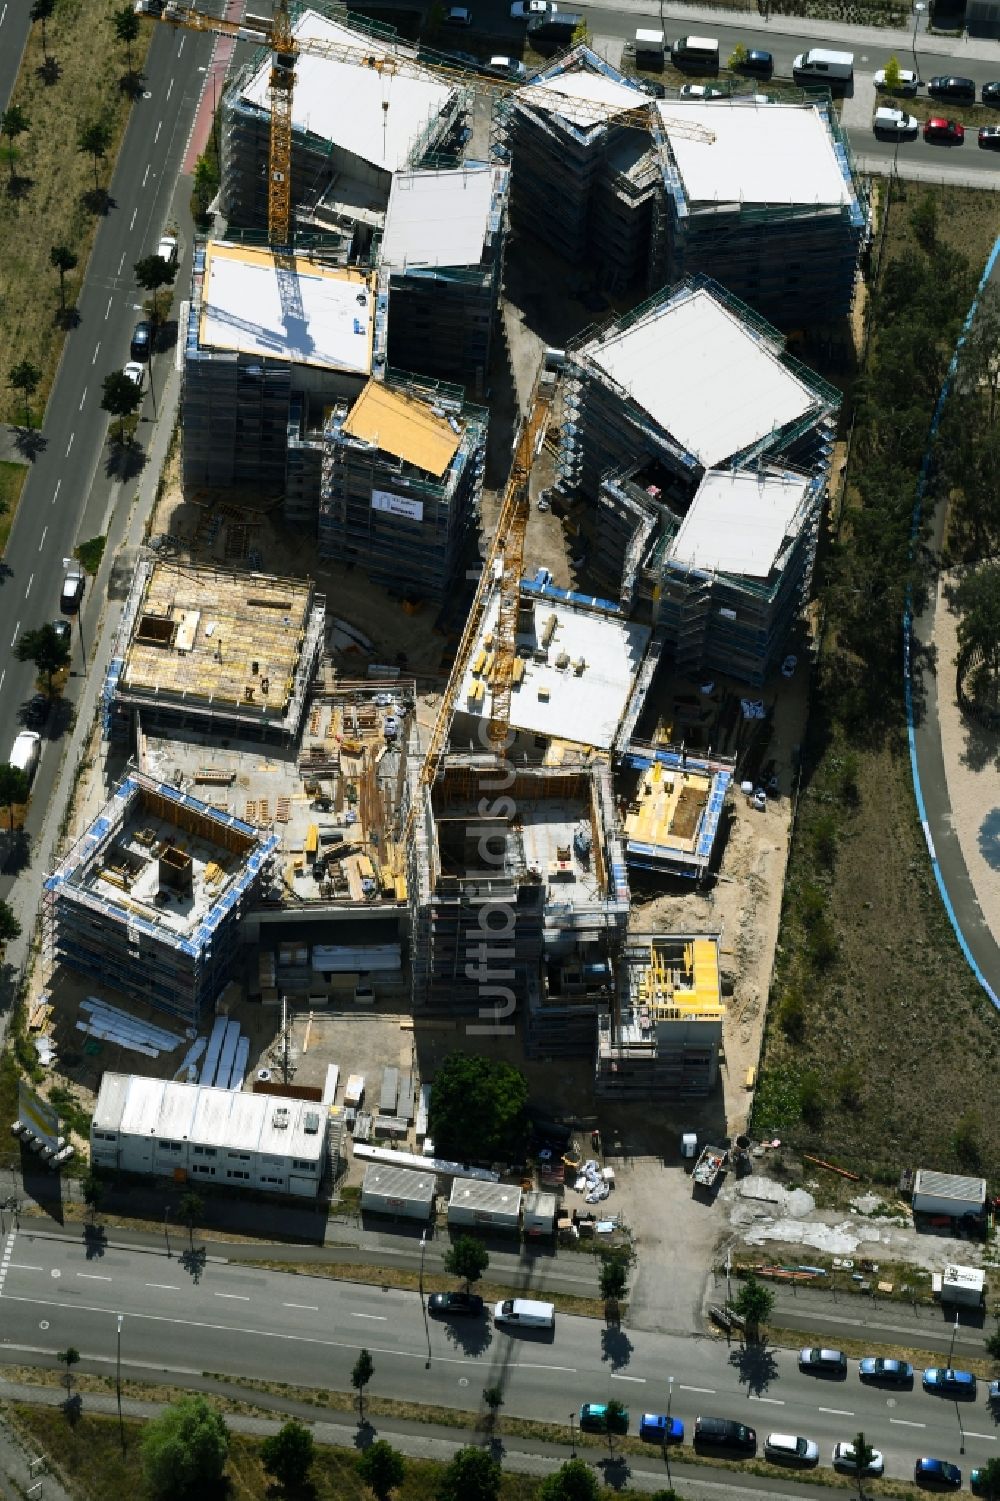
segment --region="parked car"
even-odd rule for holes
[[[449,8],[445,18],[445,24],[453,26],[471,26],[472,22],[472,18],[471,11],[465,7],[458,6]]]
[[[1000,149],[1000,124],[980,127],[977,140],[980,149]]]
[[[847,1359],[845,1353],[836,1349],[813,1347],[800,1349],[798,1360],[799,1369],[805,1373],[822,1375],[847,1376]]]
[[[959,1398],[974,1399],[977,1391],[977,1381],[974,1374],[958,1369],[930,1367],[923,1372],[922,1383],[925,1390]]]
[[[639,1432],[640,1439],[664,1445],[684,1442],[684,1425],[680,1419],[662,1414],[646,1413],[640,1417]]]
[[[972,1494],[992,1498],[998,1493],[995,1488],[988,1485],[985,1468],[975,1467],[970,1472],[970,1489]]]
[[[23,722],[28,728],[35,729],[44,724],[48,716],[51,702],[45,694],[37,693],[26,703],[23,713]]]
[[[982,84],[981,93],[981,100],[983,104],[992,105],[996,105],[1000,104],[1000,81],[993,81]]]
[[[734,1420],[709,1416],[698,1416],[695,1426],[694,1443],[696,1449],[726,1450],[744,1455],[752,1455],[756,1453],[757,1439],[755,1429]]]
[[[924,140],[929,141],[943,141],[950,144],[961,144],[964,140],[964,127],[960,122],[939,117],[932,117],[925,122],[923,130]]]
[[[914,1469],[914,1480],[919,1483],[949,1489],[961,1489],[962,1473],[958,1466],[950,1462],[931,1457],[922,1457],[917,1459]]]
[[[788,1434],[772,1433],[767,1436],[764,1445],[764,1457],[772,1462],[808,1466],[817,1465],[819,1458],[819,1447],[815,1442],[804,1437]]]
[[[937,75],[931,78],[928,84],[928,92],[932,97],[961,102],[975,103],[976,85],[972,79],[958,76]]]
[[[167,231],[161,238],[158,244],[157,255],[169,264],[173,264],[177,260],[178,244],[177,235]]]
[[[60,600],[60,607],[64,614],[74,614],[79,610],[85,587],[85,576],[79,565],[72,565],[64,577]]]
[[[910,70],[900,69],[898,73],[898,84],[893,93],[899,96],[912,96],[916,94],[919,86],[919,79],[916,73]],[[886,78],[887,70],[883,68],[878,70],[874,74],[874,82],[876,90],[885,90],[887,86]]]
[[[619,1413],[609,1415],[607,1403],[586,1403],[581,1406],[579,1412],[579,1424],[581,1431],[603,1433],[610,1431],[619,1434],[628,1433],[629,1415],[626,1408]]]
[[[134,10],[137,15],[148,15],[158,17],[162,10],[162,0],[135,0],[134,6]]]
[[[507,56],[492,56],[482,67],[482,73],[510,79],[523,80],[527,75],[527,69],[522,61]]]
[[[526,19],[536,15],[544,15],[553,13],[558,10],[558,5],[553,3],[549,0],[513,0],[510,10],[511,19]]]
[[[742,61],[736,66],[738,71],[768,78],[772,75],[774,66],[772,54],[768,51],[757,49],[749,49]]]
[[[919,129],[919,119],[897,108],[877,107],[874,112],[872,126],[875,135],[884,134],[896,137],[916,134]]]
[[[63,619],[58,619],[51,622],[51,627],[56,638],[60,644],[69,644],[72,632],[69,622]]]
[[[863,1357],[859,1362],[859,1376],[861,1380],[899,1386],[911,1384],[913,1378],[913,1367],[909,1362],[895,1358],[876,1356]]]
[[[130,350],[131,358],[137,361],[145,361],[149,359],[152,345],[152,326],[150,322],[143,320],[136,325],[131,338]]]
[[[852,1442],[840,1442],[834,1447],[832,1460],[834,1470],[856,1476],[855,1447]],[[869,1457],[863,1472],[865,1476],[874,1477],[881,1476],[884,1472],[884,1458],[881,1452],[869,1446]]]
[[[482,1297],[474,1294],[456,1291],[433,1293],[428,1300],[428,1313],[439,1316],[462,1316],[479,1317],[483,1314],[484,1304]]]
[[[637,87],[649,96],[659,99],[664,99],[666,96],[666,89],[664,85],[658,81],[637,77],[633,80]]]
[[[710,85],[686,83],[679,89],[679,97],[683,99],[704,101],[719,97],[724,97],[729,93],[726,88]]]
[[[123,374],[137,387],[141,390],[143,385],[144,373],[144,368],[142,364],[137,361],[129,361],[123,368]]]

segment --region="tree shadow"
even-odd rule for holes
[[[486,1447],[490,1455],[497,1463],[502,1465],[506,1453],[506,1449],[502,1438],[499,1434],[493,1433],[490,1436]]]
[[[134,102],[144,95],[146,83],[145,75],[133,70],[122,75],[119,80],[119,89],[126,97]]]
[[[102,187],[88,189],[82,196],[82,201],[85,208],[91,213],[103,216],[108,214],[111,209],[117,206],[116,202],[111,196],[107,188]]]
[[[44,437],[40,429],[26,427],[18,425],[14,427],[14,445],[18,453],[31,462],[48,447],[48,439]]]
[[[760,1395],[768,1389],[771,1382],[778,1374],[777,1362],[773,1354],[767,1346],[766,1341],[744,1343],[730,1350],[729,1363],[736,1368],[740,1384],[747,1386],[748,1394]]]
[[[467,1320],[459,1319],[448,1320],[445,1330],[446,1338],[465,1355],[474,1356],[482,1354],[492,1342],[493,1334],[492,1326],[484,1319],[471,1318]]]
[[[105,1254],[107,1247],[107,1234],[105,1226],[88,1223],[84,1228],[85,1255],[87,1260],[99,1259]]]
[[[609,1362],[613,1370],[617,1370],[629,1364],[634,1347],[626,1332],[618,1326],[603,1328],[601,1332],[602,1360]]]
[[[608,1456],[597,1462],[597,1468],[602,1471],[605,1486],[617,1491],[624,1491],[627,1486],[631,1472],[627,1457],[619,1453]]]
[[[145,466],[147,459],[146,451],[132,439],[122,443],[115,436],[111,441],[105,465],[105,472],[108,478],[124,483],[138,475]]]
[[[65,308],[56,308],[54,315],[54,321],[56,325],[64,330],[69,331],[79,326],[81,319],[80,313],[74,304]]]
[[[24,200],[34,185],[34,179],[22,174],[15,174],[7,179],[6,190],[7,196],[16,201]]]
[[[314,1482],[308,1477],[297,1485],[283,1485],[276,1481],[268,1485],[265,1494],[271,1501],[317,1501],[319,1493]]]
[[[45,86],[50,87],[55,85],[62,75],[63,70],[59,60],[52,56],[46,56],[43,62],[36,70],[36,75]]]
[[[363,1453],[377,1440],[377,1431],[369,1419],[365,1419],[357,1425],[354,1437],[354,1447]]]
[[[196,1247],[190,1246],[181,1253],[179,1259],[180,1265],[189,1273],[194,1283],[199,1283],[204,1273],[207,1260],[207,1251],[205,1247]]]
[[[61,1410],[71,1426],[75,1426],[83,1416],[83,1406],[82,1397],[79,1392],[74,1392],[61,1403]]]
[[[2,837],[0,868],[5,875],[17,875],[29,865],[31,856],[31,847],[30,838],[24,830],[16,830],[11,834],[5,827]]]

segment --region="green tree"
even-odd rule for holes
[[[28,801],[29,783],[25,772],[7,763],[0,763],[0,808],[8,809],[9,831],[13,832],[13,806],[22,806]]]
[[[621,1401],[613,1398],[609,1400],[606,1406],[606,1433],[609,1449],[613,1453],[613,1441],[616,1433],[624,1434],[627,1430],[627,1410]]]
[[[738,70],[746,63],[748,52],[747,47],[742,43],[737,43],[730,54],[728,60],[728,66],[730,70]]]
[[[872,1459],[873,1451],[867,1443],[863,1432],[858,1432],[852,1444],[852,1468],[851,1473],[857,1484],[859,1497],[863,1501],[864,1495],[864,1481],[867,1469]]]
[[[130,77],[133,71],[132,65],[131,46],[138,36],[140,28],[140,23],[132,5],[127,5],[120,10],[115,12],[112,18],[116,39],[125,44],[127,57],[127,72]]]
[[[515,1162],[522,1159],[527,1140],[527,1082],[520,1070],[504,1062],[472,1054],[452,1053],[444,1061],[434,1078],[429,1107],[429,1129],[440,1156],[462,1161],[492,1161]]]
[[[1000,1458],[992,1458],[979,1468],[979,1481],[977,1494],[992,1501],[1000,1501]]]
[[[115,370],[105,377],[102,386],[103,393],[101,407],[112,416],[119,418],[119,442],[125,443],[125,419],[136,411],[142,400],[142,392],[139,386],[120,370]]]
[[[171,1404],[160,1416],[147,1423],[141,1441],[141,1465],[147,1487],[154,1497],[166,1501],[202,1497],[219,1484],[228,1458],[229,1436],[222,1415],[212,1409],[201,1395],[188,1395]]]
[[[23,632],[16,642],[15,654],[20,662],[31,661],[46,679],[47,691],[51,697],[53,676],[69,665],[72,655],[71,644],[59,634],[50,622],[40,627]]]
[[[938,219],[937,202],[931,193],[924,193],[910,214],[910,221],[917,243],[929,254],[935,250],[937,245]]]
[[[189,1191],[182,1196],[178,1209],[178,1219],[189,1228],[189,1237],[193,1249],[193,1230],[203,1217],[204,1213],[204,1203],[201,1196],[197,1192]]]
[[[957,589],[955,599],[960,615],[957,632],[960,650],[965,659],[979,657],[990,674],[995,678],[1000,671],[1000,566],[994,563],[987,563],[965,577]]]
[[[314,1458],[315,1446],[313,1435],[305,1425],[293,1418],[285,1422],[276,1434],[268,1436],[261,1445],[260,1452],[261,1461],[266,1471],[274,1476],[280,1485],[287,1490],[301,1489],[305,1482]]]
[[[471,1291],[472,1283],[480,1279],[489,1266],[489,1255],[483,1243],[474,1236],[463,1235],[456,1238],[444,1257],[444,1269],[450,1275],[464,1279],[467,1291]]]
[[[10,181],[14,182],[15,172],[15,155],[14,142],[22,134],[29,130],[29,120],[22,107],[18,105],[12,105],[0,114],[0,132],[7,137],[10,175]]]
[[[91,1171],[83,1181],[82,1190],[84,1201],[90,1211],[92,1222],[95,1224],[104,1195],[104,1183],[94,1175]]]
[[[47,56],[46,22],[51,18],[55,7],[55,0],[33,0],[30,12],[31,23],[41,23],[43,56]]]
[[[41,380],[41,372],[37,366],[26,359],[15,364],[10,371],[9,380],[11,387],[20,391],[24,399],[25,413],[25,426],[31,428],[30,400]]]
[[[50,263],[59,272],[60,284],[60,311],[64,316],[66,311],[65,294],[65,273],[72,270],[78,265],[78,257],[70,247],[64,244],[52,245],[50,252]]]
[[[591,1466],[581,1459],[571,1459],[544,1480],[539,1491],[539,1501],[599,1501],[600,1489],[596,1476]]]
[[[64,1380],[67,1389],[68,1397],[72,1397],[73,1375],[73,1367],[80,1361],[80,1352],[74,1347],[70,1346],[57,1354],[57,1358],[66,1368]]]
[[[1000,1329],[999,1329],[987,1337],[985,1344],[988,1353],[993,1360],[1000,1362]]]
[[[458,1450],[443,1470],[436,1493],[437,1501],[498,1501],[502,1480],[502,1473],[500,1463],[486,1450],[470,1446]]]
[[[884,73],[884,86],[889,95],[898,95],[902,82],[900,65],[897,56],[891,55],[885,66]]]
[[[0,900],[0,949],[9,942],[17,938],[22,933],[22,927],[8,902]]]
[[[134,273],[139,286],[145,290],[153,293],[152,312],[152,319],[155,324],[159,319],[159,308],[157,293],[160,288],[173,283],[177,272],[176,262],[167,262],[163,257],[154,254],[143,258],[134,265]]]
[[[95,193],[99,192],[98,164],[105,159],[111,143],[111,131],[107,121],[97,120],[88,123],[81,128],[78,138],[78,150],[83,154],[91,154],[94,160],[95,181],[94,188]]]
[[[774,1299],[773,1292],[751,1273],[744,1279],[732,1306],[734,1310],[744,1321],[748,1338],[753,1341],[759,1339],[761,1326],[766,1322],[772,1311]]]
[[[351,1384],[358,1394],[359,1425],[364,1425],[364,1397],[365,1389],[372,1379],[374,1372],[374,1364],[370,1353],[366,1348],[362,1348],[351,1372]]]
[[[366,1448],[356,1461],[358,1472],[363,1482],[369,1486],[378,1501],[390,1501],[392,1491],[402,1485],[405,1474],[405,1462],[402,1455],[385,1440],[377,1440]]]
[[[602,1297],[606,1302],[619,1300],[624,1298],[627,1288],[629,1265],[628,1256],[617,1250],[602,1251],[599,1273],[599,1286]]]

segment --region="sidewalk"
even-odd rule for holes
[[[914,1308],[911,1304],[816,1288],[800,1286],[794,1293],[788,1286],[769,1286],[774,1295],[774,1307],[770,1319],[776,1328],[800,1331],[832,1342],[838,1337],[871,1340],[873,1347],[902,1346],[948,1353],[954,1340],[954,1356],[986,1359],[985,1342],[996,1326],[993,1317],[985,1316],[982,1325],[960,1321],[956,1335],[953,1317],[938,1306]]]

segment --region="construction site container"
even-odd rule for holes
[[[366,1170],[361,1191],[361,1208],[365,1212],[429,1222],[433,1215],[436,1192],[436,1179],[431,1172],[420,1172],[378,1163],[371,1163]]]
[[[521,1190],[513,1186],[456,1180],[453,1185],[448,1208],[448,1226],[488,1226],[493,1229],[516,1234],[520,1225]]]
[[[525,1195],[524,1201],[523,1229],[526,1236],[551,1236],[554,1232],[558,1205],[555,1193],[532,1192]]]
[[[915,1175],[912,1198],[912,1207],[915,1214],[961,1218],[968,1214],[983,1215],[986,1198],[986,1179],[947,1174],[919,1168]]]
[[[944,1304],[980,1308],[985,1303],[986,1291],[985,1272],[981,1269],[952,1264],[945,1267],[943,1274],[933,1274],[932,1279],[932,1289],[934,1294]]]

